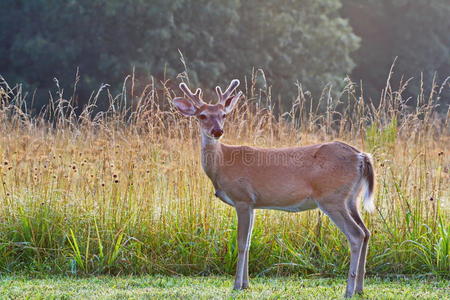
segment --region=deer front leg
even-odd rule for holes
[[[249,287],[248,270],[249,253],[251,242],[251,238],[254,222],[254,210],[252,209],[251,217],[250,221],[250,225],[248,237],[247,248],[245,254],[244,270],[243,277],[242,289],[245,289]]]
[[[248,252],[250,244],[250,240],[252,229],[254,212],[252,207],[246,203],[236,203],[235,206],[237,214],[238,220],[238,233],[237,237],[238,247],[238,259],[236,269],[236,273],[234,285],[234,289],[239,290],[248,287]]]

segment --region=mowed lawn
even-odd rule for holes
[[[3,276],[0,280],[0,299],[9,299],[72,299],[76,298],[81,299],[89,298],[102,299],[259,299],[339,299],[343,298],[345,283],[345,278],[327,278],[265,277],[253,278],[250,289],[243,291],[235,291],[231,290],[232,278],[228,276],[192,277],[151,276],[131,277],[107,277],[103,276],[83,278],[57,277],[47,277],[43,279],[30,279],[25,277]],[[364,296],[356,296],[355,299],[450,299],[450,280],[434,279],[410,279],[406,278],[392,279],[368,278]]]

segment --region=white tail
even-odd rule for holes
[[[375,209],[373,193],[374,187],[374,175],[372,159],[371,155],[367,153],[362,153],[363,161],[363,169],[364,191],[364,198],[363,203],[364,209],[370,213],[373,213]]]
[[[366,211],[370,213],[372,213],[375,211],[375,207],[373,194],[370,194],[369,192],[368,185],[369,184],[365,183],[365,189],[363,202],[363,206]]]

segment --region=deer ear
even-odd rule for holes
[[[174,105],[180,112],[181,113],[186,116],[192,116],[196,114],[197,109],[192,103],[192,102],[182,97],[177,97],[172,100]]]
[[[240,91],[239,93],[234,96],[232,96],[227,99],[223,102],[225,113],[229,113],[232,111],[240,97],[242,96],[242,92]]]

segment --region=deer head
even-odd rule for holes
[[[173,103],[180,113],[186,116],[196,117],[199,121],[200,127],[203,134],[215,139],[219,139],[223,134],[224,119],[233,109],[238,100],[243,95],[241,91],[234,95],[232,95],[240,83],[238,79],[233,79],[224,93],[219,86],[216,87],[216,91],[218,98],[217,104],[207,104],[202,99],[202,92],[200,88],[197,89],[195,93],[192,93],[185,83],[180,83],[179,87],[185,93],[184,97],[178,97],[173,99]]]

